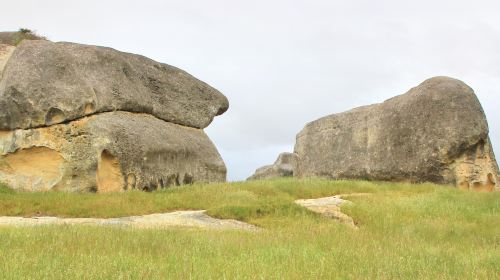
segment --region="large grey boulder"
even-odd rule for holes
[[[67,43],[55,43],[47,41],[23,41],[18,46],[0,45],[0,181],[17,190],[32,191],[46,191],[50,190],[107,192],[134,189],[151,190],[196,182],[217,182],[226,180],[226,168],[216,148],[202,129],[208,125],[216,115],[222,114],[228,107],[228,99],[218,91],[181,70],[138,55],[124,53],[108,48]]]
[[[327,116],[307,124],[297,137],[294,151],[299,157],[294,175],[298,177],[319,177],[419,182],[431,182],[443,184],[454,184],[461,188],[491,191],[497,186],[499,175],[498,168],[488,135],[488,125],[482,108],[472,89],[461,81],[446,77],[435,77],[425,81],[405,94],[390,99],[382,103],[358,108],[343,113]]]
[[[214,117],[223,113],[228,109],[228,100],[220,92],[182,70],[169,65],[154,61],[143,56],[121,52],[109,48],[61,42],[56,43],[42,40],[25,40],[17,46],[7,62],[3,71],[0,86],[0,130],[23,129],[41,127],[73,120],[96,113],[116,111],[147,113],[169,122],[196,128],[204,128],[210,124]]]
[[[286,177],[290,177],[294,175],[294,170],[296,163],[297,159],[297,155],[293,153],[285,153],[280,154],[274,164],[261,167],[256,170],[254,174],[246,180],[256,180],[273,178]]]
[[[95,115],[65,124],[59,124],[41,128],[10,131],[0,133],[0,180],[16,190],[33,191],[62,190],[69,191],[92,191],[105,192],[132,189],[151,190],[196,182],[204,182],[225,181],[226,173],[225,165],[215,147],[203,131],[163,121],[150,115],[125,112],[110,112]]]

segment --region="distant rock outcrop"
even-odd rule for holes
[[[218,91],[180,69],[137,55],[120,52],[109,48],[68,43],[57,43],[41,41],[24,41],[15,48],[11,47],[0,48],[0,124],[0,180],[15,189],[30,191],[65,190],[70,191],[93,191],[104,192],[131,189],[151,190],[199,181],[225,181],[226,168],[217,150],[202,129],[209,125],[214,117],[223,113],[228,109],[228,99]]]
[[[297,155],[293,153],[281,153],[278,158],[273,165],[264,166],[256,170],[254,174],[246,180],[253,180],[273,178],[282,177],[290,177],[294,175],[294,168],[297,159]]]
[[[419,182],[432,182],[442,184],[453,184],[464,189],[490,191],[498,187],[499,172],[488,135],[488,127],[484,112],[473,90],[461,81],[446,77],[435,77],[425,81],[405,94],[390,99],[382,103],[358,108],[343,113],[327,116],[307,124],[298,135],[294,151],[298,156],[297,166],[293,176],[302,177],[317,177]]]

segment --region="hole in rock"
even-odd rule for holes
[[[487,175],[486,190],[490,192],[494,190],[496,183],[493,177],[493,175],[494,174],[490,173]]]
[[[178,179],[177,180],[177,176],[176,174],[172,174],[168,176],[166,180],[165,187],[169,187],[175,184],[175,183]]]
[[[8,175],[13,178],[13,181],[22,182],[22,184],[32,188],[36,191],[48,190],[57,184],[62,176],[62,167],[64,160],[58,152],[52,149],[45,147],[31,147],[33,148],[22,149],[0,158],[0,172]]]
[[[493,191],[496,183],[494,181],[493,174],[489,173],[487,176],[486,181],[485,183],[476,182],[473,184],[473,188],[475,191],[484,192],[489,192]]]
[[[101,155],[98,165],[97,176],[97,188],[98,192],[115,192],[123,190],[123,179],[121,174],[120,167],[118,159],[114,156],[108,151],[104,150]]]
[[[150,185],[150,189],[153,190],[153,191],[158,189],[158,185],[153,182],[151,182]]]
[[[470,182],[465,181],[461,182],[459,185],[458,183],[458,188],[464,190],[468,190],[469,188],[469,183]]]
[[[87,115],[93,113],[94,113],[95,109],[95,105],[93,103],[89,103],[85,105],[84,110],[84,114]]]
[[[193,182],[193,176],[189,174],[185,174],[183,182],[185,184],[192,184]]]
[[[178,174],[176,174],[175,179],[175,184],[176,186],[180,186],[180,179],[179,181],[180,177],[179,179],[180,175]]]
[[[50,125],[63,122],[65,119],[65,115],[63,111],[59,109],[54,107],[55,108],[51,108],[47,113],[45,119],[45,123],[46,125]]]
[[[131,190],[131,189],[135,189],[136,187],[136,178],[134,174],[132,173],[130,173],[127,177],[127,185],[126,189]]]

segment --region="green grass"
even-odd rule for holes
[[[52,215],[68,217],[112,217],[143,214],[181,209],[208,209],[211,215],[223,218],[235,218],[264,227],[261,232],[221,231],[190,229],[146,230],[74,226],[25,228],[0,228],[0,278],[15,279],[297,279],[500,279],[500,193],[475,193],[429,184],[416,185],[353,181],[301,180],[284,179],[280,180],[185,186],[152,193],[134,192],[112,194],[18,193],[0,187],[0,215]],[[359,223],[360,229],[356,230],[321,217],[293,204],[293,200],[300,198],[312,198],[352,192],[371,192],[371,196],[353,197],[354,205],[342,209]]]

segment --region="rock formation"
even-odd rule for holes
[[[109,48],[83,45],[71,43],[56,43],[40,40],[38,41],[24,41],[18,46],[9,59],[10,63],[5,67],[0,85],[1,98],[0,103],[0,130],[22,129],[40,127],[69,121],[97,113],[119,111],[147,113],[165,121],[196,128],[206,128],[215,116],[224,113],[228,107],[228,100],[215,89],[177,68],[157,62],[142,56],[120,52]]]
[[[298,157],[297,165],[293,175],[300,177],[311,177],[315,176],[333,178],[420,182],[432,182],[442,184],[454,184],[461,188],[488,191],[498,188],[499,171],[488,135],[488,125],[482,108],[472,89],[461,81],[446,77],[435,77],[425,81],[405,94],[390,99],[382,103],[358,108],[343,113],[327,116],[307,124],[297,136],[294,150]]]
[[[273,178],[280,177],[290,177],[294,175],[294,167],[296,163],[297,158],[296,154],[292,153],[281,153],[278,158],[273,165],[268,165],[257,169],[254,174],[246,180],[253,180]]]
[[[16,48],[9,46],[0,50],[0,181],[15,189],[30,191],[62,190],[69,191],[94,191],[103,192],[133,189],[150,190],[199,181],[225,181],[226,171],[225,165],[215,147],[202,129],[209,125],[215,116],[224,113],[228,108],[228,102],[225,96],[210,86],[177,68],[137,55],[120,52],[109,48],[68,43],[55,43],[48,41],[26,41],[20,43]]]

